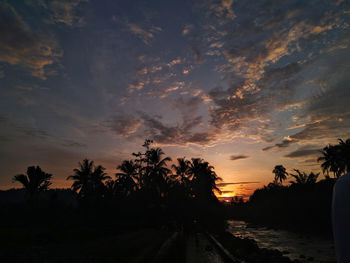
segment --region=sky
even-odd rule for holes
[[[317,161],[319,150],[330,143],[336,143],[338,138],[350,138],[350,1],[242,0],[179,0],[175,1],[131,0],[0,0],[0,189],[20,186],[12,183],[14,174],[24,173],[29,165],[39,165],[44,171],[54,174],[53,187],[69,187],[71,183],[65,179],[83,158],[88,158],[106,167],[109,174],[113,175],[121,161],[132,158],[131,153],[141,151],[144,139],[149,138],[175,161],[177,157],[202,158],[214,166],[216,172],[223,180],[221,187],[224,195],[247,196],[256,188],[273,180],[273,166],[282,164],[290,171],[295,168],[305,171],[320,171],[320,165]]]

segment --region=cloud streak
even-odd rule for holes
[[[230,158],[231,161],[241,160],[242,159],[246,159],[250,157],[246,155],[231,155]]]
[[[62,57],[63,53],[58,44],[53,37],[45,35],[34,33],[12,6],[5,3],[0,3],[0,33],[2,37],[0,44],[0,62],[5,62],[14,65],[19,65],[25,67],[32,75],[41,79],[46,79],[47,75],[55,72],[51,69],[50,71],[48,68],[58,62],[58,58]]]
[[[308,146],[303,146],[296,150],[291,152],[284,156],[284,157],[289,158],[301,158],[311,156],[321,155],[320,150],[321,152],[321,148],[316,148]]]
[[[253,184],[257,184],[261,182],[256,181],[248,182],[244,181],[242,182],[236,182],[222,183],[218,183],[217,186],[220,187],[224,187],[230,185],[238,185]]]
[[[154,39],[155,34],[160,32],[163,30],[159,27],[153,26],[150,27],[150,29],[145,29],[138,25],[134,23],[127,23],[126,25],[129,31],[140,39],[143,40],[141,41],[147,45],[150,45],[152,40]]]

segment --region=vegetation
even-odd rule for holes
[[[274,183],[278,183],[278,182],[282,184],[283,181],[287,179],[288,172],[287,174],[286,170],[287,169],[282,166],[284,165],[276,165],[273,171],[274,175],[275,173]]]
[[[181,157],[169,170],[170,157],[166,157],[162,149],[152,147],[152,140],[145,140],[143,152],[133,153],[134,159],[125,160],[116,167],[118,171],[113,179],[105,173],[105,168],[100,165],[95,165],[93,161],[84,159],[67,179],[73,181],[71,189],[76,195],[79,202],[86,207],[107,206],[111,209],[122,209],[125,217],[136,212],[147,217],[151,216],[153,220],[156,215],[165,215],[177,218],[182,224],[186,221],[190,221],[202,214],[212,206],[218,206],[219,202],[214,192],[221,192],[215,184],[221,180],[214,171],[214,167],[202,159],[198,158],[186,159]],[[28,167],[28,176],[21,175],[15,176],[15,180],[21,182],[30,193],[47,190],[52,176],[41,171],[40,167]]]
[[[40,167],[29,167],[26,175],[16,176],[15,180],[21,182],[29,193],[40,192],[40,198],[35,200],[35,206],[29,206],[20,200],[28,198],[22,195],[23,189],[0,192],[0,197],[10,195],[9,202],[0,200],[0,208],[5,213],[0,219],[1,226],[6,226],[0,239],[0,251],[9,262],[27,262],[28,257],[32,262],[108,262],[152,262],[160,248],[174,231],[184,229],[189,232],[193,230],[192,223],[197,222],[210,227],[223,222],[222,217],[217,217],[221,207],[214,193],[219,190],[216,184],[220,179],[208,162],[198,158],[188,160],[183,158],[170,167],[170,160],[160,148],[152,147],[152,141],[146,139],[143,152],[132,153],[133,159],[121,161],[113,179],[105,173],[105,168],[88,159],[84,159],[67,179],[72,182],[71,189],[48,189],[52,176],[41,171]],[[185,244],[181,237],[173,249],[173,255],[165,262],[184,262]],[[51,244],[60,244],[57,248]],[[20,233],[12,236],[13,232]],[[74,245],[70,244],[68,240],[72,241]],[[40,252],[35,248],[40,247]],[[132,251],[138,251],[137,255]]]
[[[31,166],[27,168],[27,170],[26,174],[23,174],[15,175],[13,179],[13,182],[17,182],[21,183],[26,190],[27,194],[31,197],[32,197],[43,191],[48,189],[48,188],[51,184],[50,180],[52,176],[51,174],[46,173],[38,166]]]
[[[334,178],[337,178],[346,173],[350,172],[350,138],[345,141],[339,139],[339,145],[329,145],[323,148],[321,152],[323,156],[318,159],[318,161],[322,161],[321,167],[322,167],[324,173],[329,177],[329,172],[333,172]]]
[[[160,148],[152,147],[152,140],[146,140],[143,146],[143,151],[132,154],[133,158],[123,161],[116,166],[115,179],[107,175],[104,167],[95,164],[92,160],[84,159],[67,179],[72,181],[71,189],[50,189],[52,175],[46,173],[38,166],[29,166],[26,174],[17,175],[12,179],[23,184],[23,190],[10,190],[5,193],[12,196],[10,199],[0,198],[0,205],[3,212],[0,225],[4,226],[5,238],[0,239],[0,244],[11,259],[25,246],[39,247],[68,240],[81,244],[81,250],[91,247],[103,238],[103,246],[97,246],[96,255],[110,255],[110,262],[117,260],[128,262],[132,253],[120,253],[111,255],[111,251],[133,251],[133,244],[137,244],[149,261],[155,251],[174,230],[183,230],[188,233],[203,227],[207,230],[214,230],[221,233],[217,236],[233,248],[242,245],[242,252],[249,246],[249,251],[258,251],[253,244],[244,244],[235,239],[226,240],[227,235],[217,229],[223,229],[225,218],[237,218],[261,225],[291,229],[297,231],[331,234],[331,225],[330,212],[333,186],[338,178],[350,170],[349,153],[350,138],[335,145],[329,145],[322,150],[321,165],[326,179],[319,180],[319,173],[308,173],[295,169],[289,172],[281,165],[276,165],[272,171],[274,175],[272,182],[254,192],[247,203],[242,198],[234,197],[230,205],[222,206],[214,193],[221,193],[216,184],[222,179],[214,172],[214,167],[201,158],[179,158],[170,166],[171,159]],[[125,237],[130,242],[108,241],[106,239],[126,232]],[[27,200],[35,201],[35,206],[8,200]],[[144,230],[153,238],[151,243],[144,237]],[[27,252],[23,252],[19,262],[25,262]],[[80,262],[81,256],[77,254],[72,260]],[[109,245],[118,243],[118,249]],[[12,235],[13,230],[21,234]],[[334,178],[329,177],[329,173],[333,173]],[[26,240],[26,245],[22,244],[22,240]],[[68,256],[62,256],[63,262]],[[7,196],[1,191],[0,196]],[[184,242],[180,243],[183,251]]]
[[[214,192],[220,192],[216,185],[217,181],[221,180],[216,174],[213,167],[203,160],[198,158],[187,160],[184,158],[178,158],[178,165],[171,166],[175,172],[168,168],[168,163],[172,159],[169,157],[164,157],[164,152],[159,148],[151,148],[152,141],[146,140],[144,145],[145,151],[132,154],[136,159],[125,160],[116,168],[120,171],[115,174],[116,179],[113,180],[105,174],[103,166],[94,166],[94,162],[86,159],[79,163],[79,168],[74,170],[74,174],[66,178],[74,181],[72,185],[72,190],[76,192],[81,200],[86,200],[92,197],[104,198],[106,199],[126,202],[137,199],[145,201],[150,205],[160,206],[165,205],[177,195],[178,198],[189,201],[191,199],[197,202],[218,202]]]
[[[290,174],[295,180],[289,182],[293,185],[312,185],[316,183],[318,176],[319,178],[319,173],[316,174],[312,172],[307,175],[308,174],[304,172],[300,172],[298,169],[294,169],[294,171],[298,174]]]
[[[331,214],[332,192],[336,179],[348,172],[350,167],[350,139],[344,141],[339,138],[339,144],[335,145],[327,145],[321,152],[323,156],[317,159],[319,160],[326,179],[318,180],[320,174],[312,172],[308,173],[295,169],[288,173],[286,169],[281,165],[276,165],[273,170],[274,177],[273,181],[266,186],[255,190],[248,202],[244,203],[237,198],[232,200],[229,215],[238,218],[259,224],[290,229],[297,231],[318,233],[331,236]],[[282,185],[289,178],[289,185]],[[334,174],[334,178],[330,177],[329,172]]]
[[[94,167],[94,162],[87,159],[84,159],[82,163],[79,163],[79,168],[73,170],[74,174],[67,177],[67,180],[74,180],[74,183],[72,185],[72,191],[77,192],[80,198],[85,198],[94,196],[95,197],[103,197],[106,186],[104,185],[104,181],[111,178],[104,172],[105,168],[100,165]]]

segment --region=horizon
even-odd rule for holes
[[[338,139],[350,139],[350,75],[350,3],[346,1],[278,1],[260,2],[224,0],[210,0],[199,3],[192,1],[106,1],[86,0],[64,1],[24,1],[0,2],[0,32],[4,38],[0,42],[0,84],[2,88],[0,99],[0,161],[2,172],[0,176],[0,190],[18,186],[11,182],[14,175],[25,173],[27,166],[38,165],[46,172],[53,174],[53,187],[70,187],[72,182],[65,180],[83,159],[87,158],[105,167],[112,178],[117,166],[124,160],[133,158],[131,153],[140,151],[145,137],[154,140],[154,146],[159,147],[175,161],[178,157],[201,158],[210,163],[226,185],[222,189],[227,196],[248,196],[256,189],[272,181],[274,166],[282,164],[290,172],[293,168],[308,172],[323,173],[317,160],[321,149],[329,144],[336,144]]]
[[[260,183],[262,182],[252,181],[230,182],[226,182],[223,180],[217,182],[217,187],[222,191],[220,193],[216,191],[214,192],[217,197],[221,201],[227,202],[235,197],[243,198],[244,201],[248,201],[250,197],[254,192],[256,190],[266,185]],[[66,178],[66,183],[62,185],[54,185],[55,182],[54,174],[51,181],[54,182],[49,188],[54,190],[57,189],[70,190],[72,189],[71,185],[73,183]],[[176,164],[176,160],[172,158],[166,166],[170,168],[171,174],[176,174],[171,165]],[[0,189],[1,191],[12,190],[16,190],[23,189],[23,185],[22,188],[12,187],[5,189]],[[105,174],[111,176],[112,180],[114,179],[116,173],[110,172]],[[325,178],[320,179],[320,177],[317,178],[319,181],[326,178],[325,174],[321,172],[317,173]],[[287,184],[282,182],[280,184],[285,186],[292,183],[288,181]],[[251,185],[256,187],[245,188],[245,185]],[[120,171],[120,169],[116,168],[115,169],[116,172]],[[95,167],[99,165],[98,163],[94,163]],[[291,174],[287,172],[287,178]],[[14,182],[13,180],[12,184],[15,183],[19,184],[19,182]],[[152,147],[153,143],[151,145],[152,148],[158,148],[156,147]],[[273,180],[268,181],[273,183]],[[78,164],[82,163],[80,160]],[[213,167],[213,168],[215,172],[215,167]],[[135,158],[130,158],[129,160]],[[229,190],[224,190],[228,188]],[[133,156],[133,153],[130,155]]]

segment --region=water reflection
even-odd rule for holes
[[[248,225],[243,221],[228,220],[228,231],[238,237],[243,238],[250,238],[255,240],[261,248],[277,249],[292,260],[297,259],[302,262],[336,262],[333,241],[318,237],[303,236],[298,234],[287,231],[270,229],[265,227],[256,227]]]

